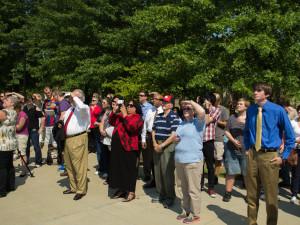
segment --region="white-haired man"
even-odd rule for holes
[[[65,147],[64,152],[64,158],[69,179],[70,185],[70,189],[66,190],[62,193],[67,194],[77,193],[76,194],[73,199],[78,200],[82,198],[86,194],[87,190],[87,177],[88,155],[88,142],[87,129],[89,128],[90,120],[90,113],[89,106],[83,103],[85,97],[83,91],[79,89],[75,89],[71,94],[71,101],[72,107],[67,110],[64,116],[64,129],[66,137]]]

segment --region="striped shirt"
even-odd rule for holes
[[[179,125],[180,120],[177,114],[172,111],[170,111],[168,115],[165,118],[164,113],[157,114],[153,125],[153,130],[155,130],[155,139],[157,140],[164,141],[170,136],[172,132],[176,132],[176,130]]]
[[[206,125],[205,131],[203,139],[203,143],[204,142],[212,140],[215,140],[215,131],[218,119],[220,118],[221,112],[220,108],[212,107],[211,108],[209,114],[210,117],[213,118],[213,121]]]

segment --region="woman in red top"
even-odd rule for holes
[[[135,195],[136,181],[138,173],[138,161],[139,151],[138,142],[139,136],[143,126],[142,113],[141,106],[133,101],[130,101],[126,108],[123,103],[120,107],[116,104],[114,104],[112,113],[110,115],[109,121],[110,125],[114,126],[115,128],[113,132],[111,148],[111,158],[109,176],[109,184],[111,188],[116,188],[117,190],[112,198],[125,197],[124,202],[128,202],[134,199]]]
[[[97,119],[102,110],[100,106],[98,104],[98,99],[94,96],[93,95],[92,101],[90,105],[90,110],[91,122],[90,126],[91,134],[91,141],[93,141],[96,151],[97,158],[98,164],[98,169],[96,172],[99,170],[100,158],[101,151],[101,147],[100,132],[98,127],[99,123],[98,124]]]

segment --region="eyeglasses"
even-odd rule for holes
[[[162,101],[163,99],[158,98],[154,98],[152,99]]]
[[[3,98],[4,98],[4,95],[1,95],[0,97]]]
[[[147,95],[143,94],[139,94],[139,97],[145,97]]]
[[[94,102],[98,100],[94,99],[91,101]]]
[[[127,107],[131,108],[136,107],[132,104],[128,104]]]

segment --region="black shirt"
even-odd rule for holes
[[[34,129],[38,130],[39,128],[39,118],[43,117],[43,113],[40,111],[36,110],[36,106],[34,105],[25,105],[23,110],[27,115],[29,119],[29,122],[28,127],[29,131],[33,130]]]

